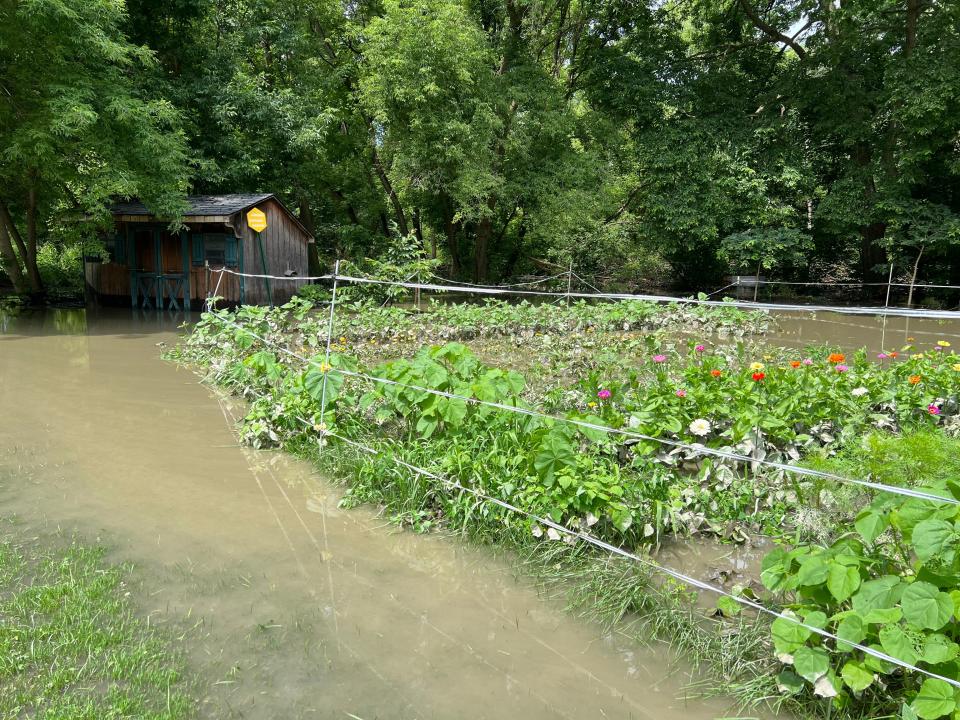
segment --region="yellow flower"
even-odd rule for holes
[[[952,366],[952,368],[955,372],[956,371],[960,372],[960,363],[957,363]]]
[[[764,355],[763,358],[765,361],[769,361],[773,359],[773,356],[769,355]]]
[[[921,353],[915,353],[917,354],[912,354],[911,357],[913,359],[923,359],[925,354]]]
[[[947,341],[943,340],[939,340],[937,343],[938,346],[946,348],[951,347],[951,343]]]
[[[764,370],[765,366],[763,363],[758,362],[755,362],[751,363],[750,368],[753,371],[760,371]]]
[[[588,407],[593,408],[597,406],[597,403],[592,401],[587,403]]]
[[[347,341],[346,337],[340,337],[339,342],[340,340],[340,343],[345,345]]]
[[[329,372],[332,368],[332,366],[322,361],[319,365],[319,369],[321,373],[325,373]]]

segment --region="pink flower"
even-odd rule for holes
[[[606,389],[602,389],[598,391],[597,396],[599,398],[605,400],[610,398],[612,394],[610,390]]]
[[[884,359],[888,359],[889,357],[886,353],[882,352],[877,354],[877,359],[884,360]]]
[[[845,365],[841,364],[839,364],[834,366],[834,369],[839,373],[843,373],[848,371],[849,367]]]
[[[808,358],[806,358],[802,361],[803,365],[804,365],[808,366],[813,365],[813,360]]]
[[[681,388],[681,389],[676,390],[676,396],[682,398],[687,396],[687,394],[686,390],[685,390]]]
[[[939,416],[941,414],[941,410],[936,404],[930,403],[927,408],[928,413],[935,416]]]
[[[705,351],[705,345],[701,344],[697,344],[694,348],[696,352],[701,353]]]
[[[666,356],[661,354],[657,354],[652,357],[653,362],[658,363],[663,363],[667,360]]]
[[[942,347],[936,346],[934,348],[933,346],[933,351],[937,352],[941,352],[943,349]]]

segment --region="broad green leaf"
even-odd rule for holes
[[[919,558],[925,562],[937,555],[941,554],[949,547],[956,542],[956,535],[953,525],[944,520],[932,518],[920,522],[914,527],[912,537],[913,548]]]
[[[427,438],[431,437],[438,425],[438,421],[435,417],[421,416],[416,425],[416,430],[422,437]]]
[[[776,679],[778,688],[782,693],[793,695],[801,691],[804,687],[804,681],[795,673],[789,669],[785,669],[778,674]]]
[[[838,625],[836,629],[836,635],[843,640],[847,640],[853,643],[861,644],[866,637],[867,629],[862,617],[857,614],[852,614],[843,618]],[[851,647],[842,643],[837,643],[837,649],[841,651],[851,651]]]
[[[951,661],[957,657],[960,652],[960,645],[952,641],[943,634],[936,633],[926,637],[922,648],[921,659],[925,662],[932,664],[938,664]]]
[[[798,583],[803,586],[813,586],[822,584],[828,579],[829,567],[825,560],[820,556],[811,556],[801,560],[800,568],[797,574]]]
[[[954,608],[953,602],[949,594],[941,591],[935,586],[926,582],[918,581],[909,585],[903,593],[901,600],[901,605],[906,621],[919,627],[933,630],[937,630],[944,626],[952,617]]]
[[[890,525],[885,515],[868,508],[860,512],[857,517],[855,523],[856,530],[867,543],[872,543]]]
[[[830,563],[827,581],[827,587],[831,594],[838,602],[842,602],[850,598],[855,591],[860,587],[861,579],[858,568],[842,565],[838,563]]]
[[[918,694],[911,704],[912,708],[922,720],[934,720],[950,713],[956,708],[955,694],[954,687],[941,679],[929,678],[924,681]]]
[[[814,683],[821,677],[826,674],[830,667],[828,652],[822,648],[804,646],[797,649],[794,653],[794,669],[800,676],[812,683]]]
[[[841,676],[844,682],[849,688],[855,692],[860,692],[868,687],[873,683],[874,677],[874,673],[864,667],[861,663],[853,661],[849,661],[843,665],[841,672]]]
[[[902,610],[898,607],[893,608],[877,609],[870,610],[864,617],[864,622],[868,624],[885,624],[898,622],[903,616]]]
[[[726,617],[734,617],[738,615],[742,612],[742,605],[732,598],[724,595],[719,598],[717,602],[717,609]]]
[[[889,625],[882,628],[879,633],[880,642],[885,653],[891,656],[911,665],[916,665],[918,658],[913,639],[908,635],[900,625]]]
[[[778,547],[766,554],[763,558],[761,565],[761,581],[766,588],[773,592],[783,590],[789,575],[788,569],[792,561],[790,554],[782,548]]]
[[[884,609],[893,607],[897,602],[902,591],[900,577],[889,575],[863,583],[859,590],[852,598],[852,608],[862,615],[874,609]]]
[[[778,653],[791,654],[804,645],[807,639],[811,636],[812,632],[798,623],[785,618],[778,618],[771,624],[771,635],[773,639],[775,648]]]

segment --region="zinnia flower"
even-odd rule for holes
[[[805,358],[802,362],[803,365],[808,366],[813,365],[813,360],[809,358]]]
[[[889,357],[893,359],[897,358],[899,354],[899,352],[897,351],[892,351],[889,353]]]
[[[797,360],[794,360],[789,363],[792,368],[798,368],[801,366],[801,362]]]
[[[687,394],[686,390],[681,388],[676,390],[675,395],[680,398],[684,398]]]
[[[753,371],[760,371],[764,370],[765,366],[763,363],[758,362],[755,362],[751,363],[750,368]]]
[[[877,354],[877,359],[883,360],[888,358],[889,357],[886,353],[882,352]]]
[[[911,385],[915,385],[920,383],[922,379],[920,375],[911,375],[908,379],[908,381]]]
[[[690,423],[689,430],[691,434],[701,437],[705,436],[711,431],[711,424],[708,420],[701,418],[697,418]]]
[[[869,392],[868,388],[862,386],[856,388],[851,391],[851,394],[855,397],[861,397]]]
[[[837,364],[834,368],[836,372],[840,373],[844,373],[848,371],[849,369],[850,368],[846,365],[842,364]]]
[[[710,372],[711,376],[718,378],[722,375],[722,371],[718,369],[712,369]],[[960,364],[959,364],[954,368],[960,370]]]
[[[923,359],[925,354],[921,353],[917,353],[912,355],[911,356],[912,359]]]
[[[765,373],[761,372],[753,372],[752,377],[753,381],[758,382],[759,382],[763,381],[765,377]]]
[[[938,346],[935,347],[931,349],[934,351],[937,352],[942,352],[943,348]]]
[[[705,351],[705,345],[701,344],[697,344],[694,349],[696,352],[701,353]]]
[[[946,348],[951,347],[951,343],[947,341],[943,340],[939,340],[937,343],[938,346],[942,348]]]
[[[613,393],[608,389],[602,389],[597,392],[597,397],[603,400],[609,399]]]
[[[941,410],[936,404],[930,403],[927,408],[928,413],[932,415],[937,416],[941,414]]]
[[[652,357],[653,362],[658,363],[662,363],[666,361],[667,360],[666,356],[661,354],[657,354]]]
[[[828,361],[833,364],[837,364],[845,362],[845,355],[841,353],[831,353],[828,357]]]
[[[960,363],[957,363],[951,366],[954,371],[960,371]]]

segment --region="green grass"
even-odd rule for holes
[[[194,703],[187,694],[183,662],[177,651],[131,611],[126,580],[130,568],[107,566],[101,549],[86,547],[74,542],[57,547],[57,543],[26,536],[16,524],[6,522],[0,532],[0,717],[45,720],[97,720],[131,718],[146,720],[176,720],[193,716]]]

